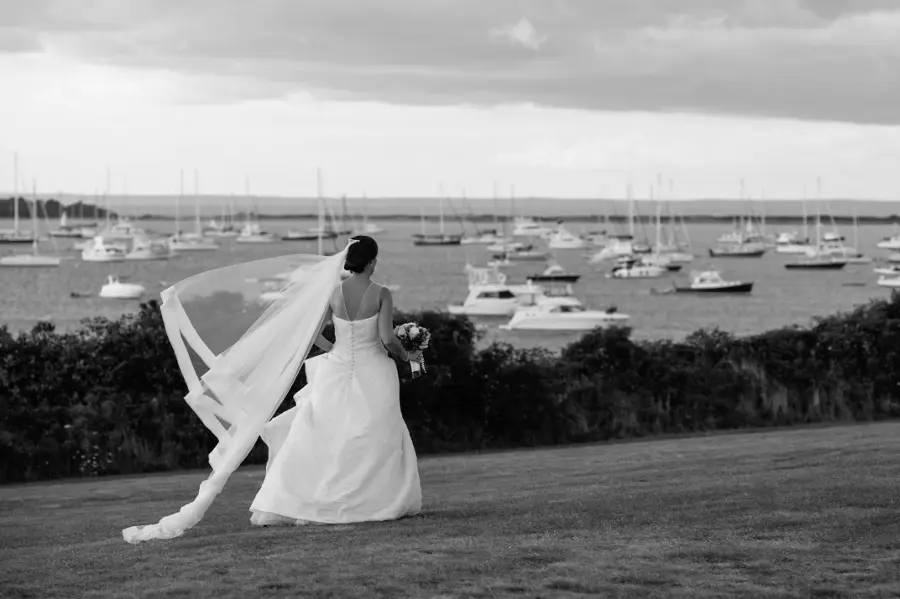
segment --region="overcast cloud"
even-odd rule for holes
[[[887,124],[900,124],[900,2],[888,0],[385,0],[374,2],[341,0],[0,0],[0,53],[46,51],[90,63],[178,72],[214,82],[202,100],[214,104],[308,92],[321,99],[359,99],[404,104],[432,105],[533,103],[546,106],[609,111],[629,110],[680,111]],[[222,78],[234,81],[222,95]]]

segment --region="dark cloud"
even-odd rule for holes
[[[180,2],[157,0],[29,0],[0,15],[0,23],[49,48],[90,62],[159,69],[237,79],[247,92],[223,94],[219,101],[305,91],[321,96],[418,104],[498,104],[520,102],[595,110],[696,111],[871,123],[900,124],[900,4],[893,0],[384,0],[370,3],[347,0],[195,0]]]

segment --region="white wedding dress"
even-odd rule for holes
[[[390,520],[419,513],[422,499],[416,454],[399,406],[399,381],[396,366],[382,344],[378,330],[377,294],[369,295],[370,290],[381,291],[374,283],[363,297],[357,315],[376,309],[375,315],[362,319],[333,317],[336,340],[331,351],[305,361],[307,385],[295,395],[296,406],[271,420],[261,435],[269,450],[265,479],[251,506],[251,522],[256,525],[323,523],[343,523]],[[332,302],[333,309],[347,315],[342,288],[337,301]]]

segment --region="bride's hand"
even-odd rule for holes
[[[423,359],[423,353],[420,351],[412,351],[408,353],[408,362],[421,362]]]

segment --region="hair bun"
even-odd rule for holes
[[[355,236],[350,239],[355,242],[351,244],[347,251],[344,267],[347,270],[354,273],[360,273],[377,257],[378,251],[378,246],[373,238],[366,236]]]

